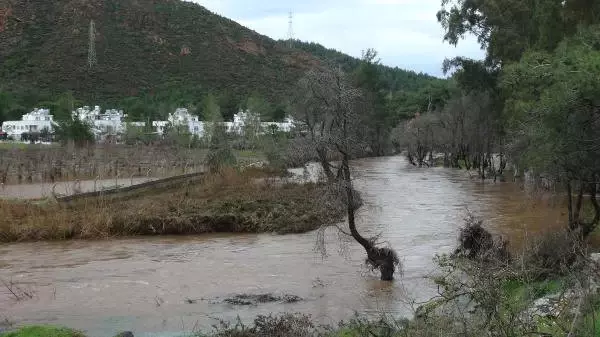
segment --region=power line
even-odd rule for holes
[[[96,35],[95,24],[93,20],[90,21],[89,34],[88,59],[88,65],[90,69],[97,64],[96,50],[95,45]]]
[[[289,12],[289,16],[288,37],[288,46],[289,48],[293,48],[294,35],[293,26],[293,13],[291,12]]]

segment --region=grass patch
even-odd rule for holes
[[[587,304],[587,308],[585,316],[583,317],[582,328],[577,336],[591,337],[593,336],[595,337],[600,336],[600,295],[594,295]]]
[[[511,299],[515,302],[524,302],[537,299],[547,295],[559,293],[565,289],[565,281],[561,279],[553,279],[530,282],[526,282],[522,280],[512,279],[507,281],[502,285],[502,289],[507,298]]]
[[[0,157],[2,161],[0,168],[0,181],[8,185],[17,184],[82,180],[107,179],[118,177],[122,179],[128,179],[132,177],[165,177],[195,172],[203,170],[209,149],[199,148],[189,148],[163,145],[151,146],[142,145],[102,144],[81,148],[71,148],[57,144],[47,145],[0,142]],[[241,166],[266,161],[265,155],[260,151],[242,151],[232,150],[237,162]]]
[[[558,294],[566,289],[566,284],[564,280],[560,279],[552,279],[528,282],[518,279],[510,279],[501,284],[501,298],[502,308],[501,312],[505,315],[511,315],[517,312],[521,312],[531,307],[534,302],[538,299],[548,295]],[[554,322],[540,318],[538,325],[541,330],[546,330],[554,327]]]
[[[245,158],[257,160],[260,159],[264,159],[264,155],[258,152],[259,151],[249,150],[233,150],[237,158]]]
[[[201,182],[172,190],[153,190],[126,200],[110,199],[89,199],[70,205],[16,201],[0,201],[0,242],[78,239],[91,239],[143,235],[178,235],[227,232],[259,233],[263,232],[298,233],[314,230],[324,224],[337,222],[343,219],[343,206],[323,200],[327,187],[317,184],[292,184],[269,179],[260,179],[257,171],[241,172],[231,170],[219,175],[207,176]]]
[[[70,329],[61,327],[41,326],[30,326],[28,327],[24,327],[18,330],[1,334],[0,335],[2,337],[85,337],[84,333]]]

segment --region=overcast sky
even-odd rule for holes
[[[442,77],[441,65],[444,58],[460,55],[475,58],[482,58],[484,54],[474,38],[469,38],[460,42],[456,48],[442,41],[443,30],[435,18],[440,5],[440,0],[207,0],[192,0],[216,13],[234,20],[247,27],[275,39],[288,38],[288,13],[293,11],[293,25],[294,37],[301,40],[317,42],[327,47],[336,49],[359,58],[363,49],[376,48],[383,64],[427,73]]]

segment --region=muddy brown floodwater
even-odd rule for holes
[[[38,199],[52,197],[53,194],[60,195],[70,195],[80,193],[92,192],[107,189],[112,189],[118,187],[124,187],[143,183],[157,179],[151,177],[149,178],[125,178],[115,179],[93,180],[71,181],[64,181],[53,183],[46,183],[24,184],[0,186],[0,199]]]
[[[360,214],[360,230],[368,235],[380,234],[397,250],[403,261],[404,274],[394,283],[381,282],[363,266],[364,252],[355,244],[341,244],[337,234],[331,231],[326,237],[329,256],[324,258],[314,250],[316,233],[283,236],[267,235],[206,235],[195,237],[142,238],[93,242],[89,241],[13,244],[0,246],[0,278],[32,292],[33,298],[16,302],[6,289],[0,289],[0,319],[6,318],[19,324],[50,323],[86,330],[91,337],[111,336],[119,330],[133,330],[137,336],[171,336],[199,329],[207,329],[219,319],[234,320],[238,315],[243,320],[250,320],[258,314],[289,312],[309,313],[318,323],[331,324],[352,317],[355,311],[366,315],[376,315],[381,312],[411,316],[411,300],[423,301],[435,294],[435,289],[427,277],[437,270],[432,260],[436,253],[450,252],[455,243],[458,229],[468,209],[489,219],[488,226],[494,231],[508,237],[518,247],[530,233],[565,223],[560,207],[552,207],[553,199],[531,199],[515,183],[485,183],[469,178],[464,171],[441,169],[420,169],[409,166],[402,156],[361,160],[354,163],[357,176],[356,186],[362,193],[366,203]],[[288,304],[276,303],[242,307],[219,303],[220,298],[240,293],[262,293],[291,294],[303,297],[303,301]]]

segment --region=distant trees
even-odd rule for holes
[[[270,121],[274,119],[273,115],[275,110],[271,104],[258,93],[253,93],[245,100],[243,108],[244,108],[254,114],[258,115],[262,120],[266,120]]]
[[[209,141],[209,152],[206,159],[206,163],[210,171],[210,172],[217,173],[221,171],[223,167],[232,166],[236,164],[237,160],[232,150],[231,145],[228,139],[225,125],[221,122],[216,122],[212,127],[212,132]]]
[[[152,100],[148,98],[134,97],[129,97],[124,99],[122,105],[123,110],[127,113],[128,117],[128,121],[137,121],[150,122],[154,120],[159,120],[161,116],[158,108],[158,104]]]
[[[0,125],[5,121],[19,119],[21,115],[23,110],[21,106],[16,102],[12,94],[8,92],[0,90]]]
[[[502,174],[506,164],[504,153],[502,132],[503,128],[500,118],[493,113],[494,109],[492,98],[488,92],[474,91],[468,94],[463,94],[449,100],[444,107],[439,110],[423,114],[417,114],[414,118],[399,125],[396,129],[394,135],[395,146],[407,151],[407,157],[412,164],[419,166],[432,166],[440,163],[433,157],[442,155],[443,166],[455,168],[476,169],[481,178],[494,177]]]
[[[413,92],[417,91],[433,82],[438,81],[435,77],[425,74],[393,67],[386,66],[378,62],[375,66],[377,72],[381,74],[381,84],[383,89],[387,92],[392,92],[396,93],[405,92]],[[327,48],[317,43],[312,42],[294,41],[294,48],[300,49],[318,57],[335,67],[339,66],[345,73],[351,73],[360,67],[364,60],[359,58],[355,58],[336,50]]]
[[[204,134],[204,138],[209,142],[213,135],[218,135],[221,131],[217,129],[223,124],[224,120],[216,97],[212,94],[208,94],[203,100],[201,110],[205,120],[207,123],[205,126]]]
[[[155,130],[150,123],[146,123],[142,126],[134,125],[130,123],[126,123],[125,130],[123,137],[123,142],[129,145],[139,145],[137,144],[149,145],[156,141],[158,138]]]
[[[423,115],[417,114],[414,119],[401,123],[396,129],[394,137],[394,141],[398,147],[407,151],[407,157],[411,164],[418,166],[433,166],[433,153],[437,148],[438,143],[435,138],[436,134],[439,130],[439,116],[432,114],[425,114]]]
[[[78,107],[82,105],[81,101],[75,98],[73,92],[67,91],[57,96],[55,100],[48,102],[43,102],[42,105],[48,107],[51,111],[53,115],[55,120],[60,121],[66,121],[72,119],[72,112]]]
[[[83,147],[94,143],[95,138],[90,125],[82,121],[78,118],[71,118],[59,121],[54,126],[54,132],[57,140],[64,144],[72,144],[78,147]]]
[[[206,159],[206,164],[211,172],[215,173],[220,172],[223,167],[236,165],[236,158],[232,151],[231,145],[228,138],[226,125],[224,123],[220,107],[215,96],[208,94],[202,102],[204,115],[207,122],[205,126],[204,135],[204,141],[208,144],[209,152]]]
[[[367,136],[371,153],[376,156],[383,156],[389,148],[390,132],[395,121],[391,110],[386,101],[386,93],[382,79],[379,61],[377,57],[377,52],[373,49],[367,49],[363,54],[362,61],[354,73],[354,81],[356,86],[361,89],[365,98],[366,107],[364,111],[368,116],[361,116],[368,125],[368,132]]]
[[[314,154],[310,152],[306,153],[308,160],[314,156],[320,164],[326,177],[329,181],[333,181],[335,178],[330,161],[330,153],[331,149],[328,140],[330,136],[331,120],[327,112],[328,107],[325,103],[330,97],[323,97],[323,93],[318,90],[319,81],[322,75],[319,70],[311,70],[298,82],[298,89],[293,97],[293,116],[302,126],[306,130],[308,135],[307,139],[311,150],[314,150]],[[333,70],[328,70],[331,76],[333,76]]]

